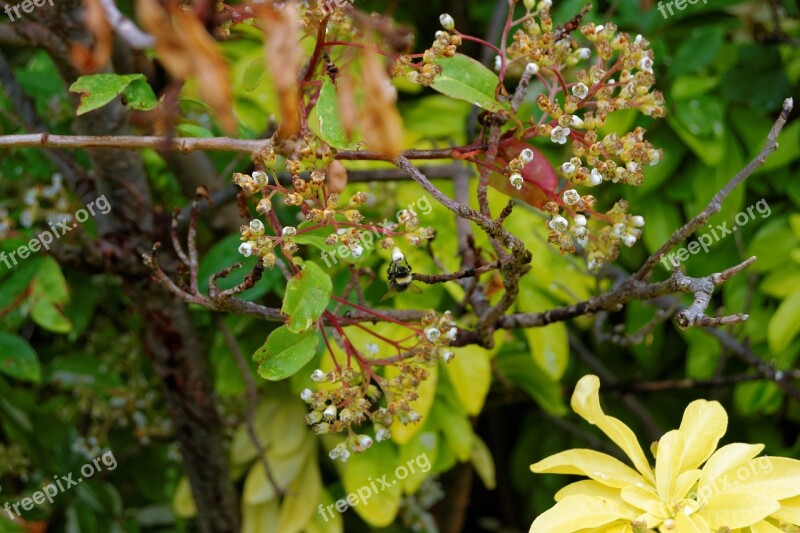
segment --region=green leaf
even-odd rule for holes
[[[719,24],[715,26],[707,27],[700,26],[694,29],[689,36],[677,50],[669,70],[671,76],[689,73],[697,72],[713,63],[722,48],[724,38],[725,28]]]
[[[329,144],[335,148],[347,150],[356,149],[358,145],[357,139],[349,138],[340,118],[339,109],[339,103],[335,85],[326,78],[321,89],[316,108],[319,120],[321,137]]]
[[[330,300],[332,291],[332,283],[330,277],[314,262],[305,262],[301,272],[295,275],[288,283],[281,312],[288,317],[288,330],[294,333],[300,333],[311,327],[325,310]]]
[[[176,133],[181,137],[204,138],[209,138],[214,137],[214,133],[203,127],[198,125],[187,123],[176,125]]]
[[[32,309],[31,316],[35,323],[43,328],[56,333],[69,333],[72,329],[72,324],[63,314],[58,308],[49,301],[45,299],[40,299]]]
[[[254,361],[261,363],[258,370],[260,375],[267,380],[276,381],[284,379],[296,373],[315,355],[319,339],[316,330],[310,329],[298,334],[290,331],[286,326],[281,326],[270,333],[264,345],[255,352],[253,356]]]
[[[550,379],[548,375],[535,364],[527,353],[521,352],[506,355],[501,352],[495,360],[496,370],[508,380],[517,384],[535,400],[544,410],[555,415],[564,415],[567,411],[558,383]]]
[[[768,342],[771,352],[776,353],[783,351],[787,348],[800,330],[800,288],[788,296],[780,305],[770,320],[767,333]]]
[[[129,74],[125,75],[109,74],[95,74],[81,77],[70,86],[69,91],[80,94],[80,104],[76,114],[81,115],[104,106],[121,95],[125,96],[127,108],[138,110],[147,110],[155,108],[159,103],[152,89],[148,84],[143,74]]]
[[[431,87],[437,91],[453,98],[469,102],[482,108],[495,112],[508,109],[508,104],[499,102],[495,97],[495,92],[499,83],[499,79],[496,74],[491,71],[479,62],[467,56],[461,54],[457,54],[450,58],[441,58],[434,61],[443,68],[442,73],[436,76],[435,80]]]
[[[27,341],[17,335],[0,332],[0,372],[15,378],[39,383],[41,379],[41,369],[37,354]]]
[[[54,304],[65,304],[69,302],[69,292],[67,284],[59,265],[52,257],[46,256],[41,266],[34,279],[34,296],[42,297]]]

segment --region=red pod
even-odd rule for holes
[[[495,161],[495,166],[505,168],[511,160],[516,159],[525,148],[531,149],[534,153],[534,159],[524,167],[520,174],[523,178],[522,188],[518,190],[510,183],[507,176],[494,172],[490,175],[489,183],[492,187],[506,195],[520,200],[530,205],[540,208],[547,202],[555,199],[558,185],[558,178],[555,170],[543,154],[537,149],[523,141],[512,139],[503,142],[499,148],[499,154]]]

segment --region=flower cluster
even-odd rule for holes
[[[453,57],[456,53],[457,47],[462,44],[461,36],[448,33],[454,29],[453,18],[445,14],[440,17],[444,30],[437,31],[432,46],[423,53],[421,62],[414,64],[409,56],[401,56],[395,66],[393,72],[396,76],[402,73],[406,67],[411,67],[406,76],[411,82],[425,86],[429,86],[434,83],[436,76],[442,72],[442,68],[435,60],[442,58]]]
[[[393,377],[383,377],[375,373],[371,360],[377,353],[377,346],[368,345],[363,353],[355,353],[355,360],[359,362],[359,370],[350,366],[325,372],[318,368],[311,375],[312,381],[323,384],[339,385],[335,388],[326,387],[316,391],[306,387],[300,394],[301,399],[309,405],[309,412],[304,420],[318,434],[347,432],[347,437],[329,452],[331,458],[346,461],[351,452],[359,453],[370,447],[374,441],[381,442],[391,438],[390,426],[396,422],[406,424],[419,422],[421,417],[410,405],[418,396],[417,390],[429,376],[429,368],[440,361],[449,362],[455,357],[448,345],[456,338],[457,328],[449,311],[440,316],[430,312],[422,319],[422,329],[415,345],[394,363],[397,369]],[[370,435],[357,432],[355,428],[368,421],[373,425],[374,440]]]
[[[69,200],[66,190],[63,186],[63,178],[61,174],[55,173],[49,186],[37,185],[27,190],[23,196],[24,208],[20,215],[19,222],[22,227],[29,228],[38,221],[44,221],[51,225],[60,222],[68,223],[72,221],[69,205]],[[0,212],[0,224],[2,224],[5,217]],[[0,235],[3,234],[4,225],[0,225]],[[6,231],[11,227],[6,221],[5,226]]]
[[[527,148],[521,151],[518,157],[511,160],[505,170],[506,175],[508,175],[510,184],[518,190],[522,188],[524,181],[521,173],[526,164],[533,162],[534,157],[534,153],[531,149]]]

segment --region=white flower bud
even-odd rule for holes
[[[454,19],[448,14],[445,13],[440,15],[439,19],[440,23],[444,29],[449,31],[454,29],[455,26]]]
[[[295,236],[297,232],[295,227],[289,226],[287,226],[283,228],[282,232],[282,236],[283,238],[287,238]]]
[[[526,65],[525,69],[526,75],[527,73],[530,77],[536,75],[539,71],[539,67],[536,63],[532,62],[530,62]]]
[[[574,189],[571,189],[564,191],[562,196],[564,203],[571,206],[579,202],[581,198],[579,193]]]
[[[618,223],[613,226],[612,231],[613,236],[617,238],[622,238],[626,233],[626,227],[623,223]]]
[[[424,332],[426,337],[430,342],[434,342],[439,339],[441,333],[438,328],[432,327],[428,327]]]
[[[357,259],[361,257],[363,253],[364,250],[362,246],[358,244],[356,244],[350,248],[352,257]]]
[[[521,190],[524,181],[522,176],[520,174],[516,173],[514,174],[513,174],[509,177],[509,181],[517,190]]]
[[[552,6],[552,0],[541,0],[540,4],[539,5],[539,10],[549,10]]]
[[[441,30],[439,30],[435,32],[435,38],[438,40],[442,39],[449,36],[450,35],[446,32]]]
[[[394,247],[392,251],[392,261],[396,263],[402,262],[405,258],[403,253],[398,247]]]
[[[448,350],[444,350],[441,354],[442,359],[447,363],[451,362],[455,355],[452,351]]]
[[[584,84],[579,82],[573,86],[571,90],[573,95],[577,97],[582,99],[587,96],[589,91],[588,87]]]
[[[574,221],[577,226],[582,227],[586,226],[587,221],[586,217],[582,214],[576,214],[574,217]]]
[[[367,343],[365,346],[365,352],[369,355],[375,355],[379,352],[379,348],[377,344],[373,343]]]
[[[419,421],[420,420],[420,416],[417,412],[412,410],[411,412],[410,410],[408,417],[410,422],[415,423]]]
[[[526,148],[520,153],[519,158],[523,163],[527,164],[533,161],[534,157],[534,153],[532,149]]]
[[[603,176],[596,168],[591,171],[589,179],[589,185],[596,186],[603,182]]]
[[[639,61],[638,65],[640,69],[645,72],[651,73],[654,71],[652,70],[653,64],[653,60],[648,57],[644,57]]]
[[[587,228],[583,227],[575,227],[573,230],[574,235],[579,239],[581,239],[587,236],[589,232]]]
[[[494,70],[496,71],[500,71],[502,67],[502,60],[500,56],[496,54],[494,62]]]
[[[589,48],[580,48],[576,51],[578,58],[583,59],[589,59],[591,55],[591,52]]]
[[[564,162],[561,166],[561,170],[563,174],[568,176],[574,173],[576,169],[575,165],[570,162]]]
[[[575,115],[572,115],[571,118],[570,124],[575,127],[578,128],[583,128],[584,124],[584,121],[579,117]]]
[[[605,26],[603,25],[597,25],[595,29],[595,35],[596,35],[602,32],[605,28]]]
[[[623,237],[623,241],[626,246],[631,247],[635,244],[637,240],[635,236],[631,235],[627,235]]]
[[[551,229],[556,231],[561,232],[567,229],[569,224],[567,220],[563,216],[557,215],[550,220],[548,224]]]
[[[310,388],[306,388],[301,392],[300,396],[303,401],[307,403],[309,403],[313,396],[313,392]]]
[[[256,218],[249,223],[249,227],[251,232],[256,235],[263,235],[265,228],[264,223]]]
[[[386,428],[381,428],[376,430],[376,439],[378,442],[382,442],[387,440],[391,438],[391,431]]]
[[[253,182],[256,186],[262,187],[268,184],[269,180],[268,181],[268,176],[265,172],[261,171],[254,171],[251,176],[252,176]]]
[[[246,257],[250,257],[252,255],[254,247],[252,241],[242,243],[239,247],[238,250],[240,254]]]
[[[648,151],[648,157],[650,166],[653,166],[659,163],[661,159],[661,151],[656,149],[652,149]]]
[[[332,421],[336,419],[337,415],[337,409],[335,405],[329,405],[324,409],[323,414],[323,419],[328,421]]]
[[[645,224],[645,218],[639,215],[636,215],[631,218],[632,224],[637,227],[643,227]]]
[[[312,372],[311,377],[312,380],[316,382],[321,382],[326,380],[326,376],[324,372],[320,369],[316,369],[316,370]]]
[[[631,161],[626,164],[626,168],[630,171],[632,172],[636,172],[637,171],[639,167],[638,163],[634,162],[635,161]]]
[[[367,449],[371,447],[373,443],[373,442],[372,438],[367,435],[359,435],[356,440],[358,444],[358,446],[362,448],[363,449]]]
[[[445,333],[444,337],[449,340],[455,340],[456,336],[457,336],[458,328],[454,326],[453,326]]]
[[[343,450],[340,456],[340,460],[343,462],[346,462],[350,456],[350,453],[347,449]]]

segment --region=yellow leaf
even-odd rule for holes
[[[490,451],[482,439],[476,434],[473,440],[473,446],[471,460],[472,464],[483,483],[488,490],[493,490],[496,486],[495,464]]]
[[[530,466],[531,470],[535,473],[549,473],[579,475],[586,476],[608,486],[621,489],[629,485],[634,485],[645,482],[640,474],[614,457],[590,449],[571,449],[548,457]]]
[[[410,407],[420,415],[420,418],[423,422],[430,412],[436,393],[436,389],[438,378],[438,366],[429,367],[429,376],[420,386],[417,391],[419,396],[416,400],[409,402]],[[407,443],[419,432],[422,427],[422,422],[404,424],[395,420],[390,427],[393,441],[400,445]],[[400,369],[396,366],[388,366],[386,369],[386,378],[391,379],[399,375]]]
[[[315,508],[310,505],[319,500],[322,492],[321,477],[319,469],[319,464],[313,457],[307,461],[301,473],[289,487],[286,496],[281,504],[277,531],[284,533],[296,533],[303,530],[313,518]]]
[[[267,449],[266,458],[275,482],[282,488],[288,487],[300,472],[304,462],[311,459],[316,448],[316,441],[312,435],[308,434],[305,440],[299,449],[292,455],[286,457],[273,455],[272,448]],[[256,460],[251,468],[245,481],[243,497],[244,501],[251,504],[263,503],[276,497],[276,491],[266,474],[262,461]]]
[[[270,397],[258,404],[253,420],[256,434],[262,446],[269,446],[276,435],[270,433],[269,422],[276,414],[280,406],[278,399],[274,397]],[[252,443],[245,424],[241,424],[237,429],[233,437],[230,450],[230,456],[233,463],[238,464],[247,463],[255,459],[258,453]]]
[[[571,404],[573,410],[590,423],[595,425],[622,449],[645,479],[651,483],[655,481],[649,464],[632,430],[618,419],[605,415],[600,405],[599,398],[599,389],[600,385],[599,378],[593,375],[587,375],[580,379],[573,394]]]
[[[726,526],[732,529],[746,527],[762,520],[780,508],[777,501],[763,497],[757,494],[747,493],[730,492],[713,496],[698,512],[708,523],[712,531],[716,531],[720,527]]]
[[[251,504],[243,503],[242,524],[242,533],[262,533],[274,531],[278,531],[279,502],[276,498],[267,502],[255,505]]]
[[[404,465],[411,471],[407,477],[401,483],[404,494],[412,494],[416,492],[421,484],[428,476],[424,475],[430,471],[438,456],[438,444],[439,440],[437,432],[423,430],[416,435],[411,441],[399,448],[399,454],[398,465]]]
[[[682,471],[696,468],[706,461],[716,450],[719,440],[726,433],[728,418],[727,413],[720,403],[715,401],[697,400],[690,403],[685,410],[679,430],[685,443],[683,460],[681,466]]]
[[[553,381],[558,381],[563,375],[569,360],[569,349],[566,325],[562,322],[557,322],[543,327],[527,328],[524,331],[533,360]],[[551,308],[555,305],[552,300],[542,295],[536,290],[524,289],[518,301],[518,308],[524,312],[540,312]]]
[[[455,357],[451,362],[445,364],[446,371],[460,401],[469,415],[476,415],[480,413],[491,383],[491,371],[490,364],[491,352],[476,345],[472,345],[454,349]]]
[[[343,533],[343,520],[340,513],[336,510],[333,500],[327,490],[321,490],[321,502],[317,509],[312,521],[307,525],[305,533]]]
[[[397,448],[390,443],[383,443],[375,446],[365,453],[351,455],[346,463],[337,463],[345,492],[348,494],[348,501],[360,517],[372,528],[380,528],[388,526],[394,521],[399,508],[401,493],[399,482],[391,468],[397,464]]]
[[[191,493],[191,489],[187,478],[183,477],[180,481],[173,497],[172,506],[176,515],[182,518],[193,518],[198,513]]]
[[[544,513],[538,516],[531,526],[529,533],[563,533],[575,531],[584,528],[605,526],[620,520],[630,521],[636,519],[637,513],[627,506],[623,506],[610,501],[605,501],[587,496],[578,495],[565,498],[559,502],[553,507]]]

